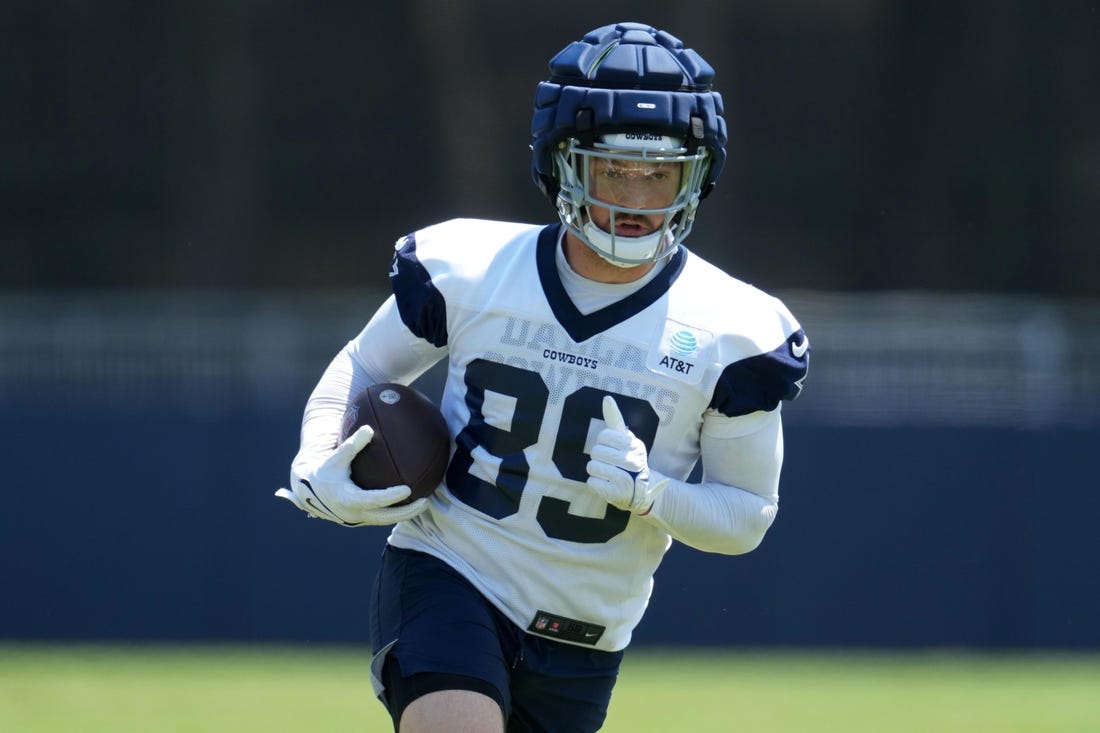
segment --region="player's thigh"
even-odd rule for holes
[[[451,690],[463,691],[489,698],[498,705],[497,718],[507,713],[511,667],[518,652],[518,637],[509,628],[502,616],[457,572],[438,559],[423,553],[388,547],[384,553],[372,604],[371,636],[375,654],[372,665],[377,691],[395,721],[400,720],[407,707],[420,698],[434,693]]]
[[[483,694],[466,690],[441,690],[418,697],[406,707],[400,719],[399,733],[437,733],[444,730],[450,733],[501,733],[505,730],[502,711],[497,701]]]

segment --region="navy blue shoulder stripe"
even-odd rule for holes
[[[799,329],[772,351],[744,359],[729,365],[724,369],[717,382],[710,406],[727,416],[734,417],[749,414],[753,412],[774,410],[782,400],[793,400],[800,394],[808,369],[810,346],[803,330]]]
[[[546,298],[557,320],[575,342],[580,343],[632,317],[651,305],[665,294],[681,273],[686,259],[686,251],[683,246],[679,246],[661,272],[644,286],[624,299],[587,315],[580,312],[569,297],[560,279],[555,260],[555,250],[562,224],[546,226],[539,236],[537,246],[537,266],[541,284]]]
[[[389,277],[397,306],[402,320],[412,333],[438,347],[446,346],[448,340],[446,306],[444,297],[431,281],[431,276],[417,257],[415,236],[410,234],[395,252]]]

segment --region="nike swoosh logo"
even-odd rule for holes
[[[808,337],[804,335],[801,344],[790,343],[790,349],[792,354],[796,359],[800,359],[807,353],[809,346]]]
[[[343,519],[326,505],[314,491],[312,485],[305,479],[299,479],[300,483],[304,485],[310,492],[312,496],[307,496],[304,501],[315,510],[327,514],[346,526],[356,526],[360,523],[351,523]]]

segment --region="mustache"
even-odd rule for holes
[[[616,212],[613,216],[613,221],[616,225],[621,224],[639,224],[648,227],[650,223],[646,216],[640,214]]]

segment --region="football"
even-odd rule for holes
[[[433,493],[442,481],[450,458],[451,438],[445,419],[435,404],[426,396],[414,388],[396,383],[380,383],[363,390],[350,401],[342,423],[341,440],[345,439],[362,425],[370,425],[374,430],[374,438],[351,462],[351,478],[356,485],[366,490],[386,488],[397,485],[408,485],[413,492],[404,504]]]

